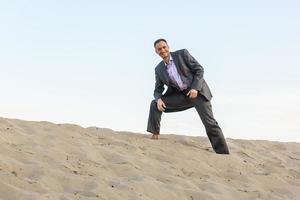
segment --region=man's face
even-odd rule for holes
[[[155,51],[162,59],[166,61],[167,60],[168,60],[170,55],[169,48],[168,44],[163,41],[160,42],[155,45]]]

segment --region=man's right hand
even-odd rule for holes
[[[163,102],[161,98],[157,100],[157,106],[158,110],[162,112],[165,111],[166,106],[164,102]]]

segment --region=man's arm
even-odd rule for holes
[[[156,101],[162,97],[162,94],[164,90],[164,84],[160,79],[158,75],[157,69],[158,70],[157,68],[155,71],[155,86],[154,93],[155,101],[158,102]]]
[[[203,79],[204,70],[203,68],[198,62],[188,51],[189,50],[184,49],[183,53],[184,57],[185,60],[188,67],[189,67],[193,74],[194,75],[193,78],[191,86],[191,89],[194,89],[200,91],[202,87],[202,83]]]

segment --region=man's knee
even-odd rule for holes
[[[207,125],[213,128],[220,126],[218,124],[218,123],[214,117],[211,111],[208,116],[206,118]]]

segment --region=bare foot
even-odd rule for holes
[[[158,136],[160,136],[158,134],[153,134],[151,138],[151,139],[156,140],[160,139],[159,138]]]

